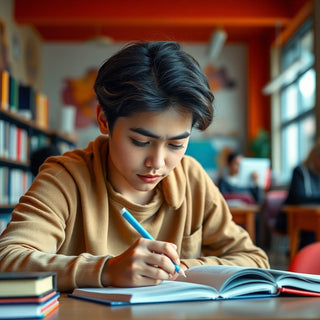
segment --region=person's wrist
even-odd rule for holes
[[[111,284],[110,267],[111,263],[112,265],[112,259],[114,258],[109,258],[105,263],[102,270],[101,278],[101,282],[104,287],[110,286]]]

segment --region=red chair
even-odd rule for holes
[[[277,215],[280,213],[282,206],[287,196],[287,190],[270,190],[265,193],[265,195],[261,210],[261,221],[259,225],[259,230],[260,244],[266,249],[270,249],[276,246],[275,250],[287,250],[282,247],[284,247],[285,234],[281,234],[277,231],[275,227]]]
[[[292,260],[289,265],[288,270],[294,272],[306,273],[311,274],[320,274],[320,242],[316,242],[306,246],[299,251]]]
[[[263,217],[267,226],[270,230],[274,231],[277,216],[281,210],[281,208],[287,196],[287,191],[285,190],[271,190],[267,192],[266,192],[262,210]]]

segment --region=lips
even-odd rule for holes
[[[141,180],[146,183],[153,183],[157,182],[160,178],[162,176],[158,175],[138,175]]]

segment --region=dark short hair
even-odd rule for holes
[[[239,152],[235,151],[235,152],[230,153],[227,158],[227,164],[230,165],[233,161],[233,160],[239,156],[241,156],[243,155]]]
[[[117,118],[129,116],[134,112],[157,111],[165,110],[171,107],[177,107],[180,111],[191,112],[193,117],[192,126],[204,131],[209,126],[213,118],[213,104],[214,97],[207,80],[198,63],[194,58],[182,50],[177,42],[160,41],[158,42],[137,42],[128,45],[110,58],[102,65],[98,73],[94,88],[98,101],[106,115],[111,132]]]

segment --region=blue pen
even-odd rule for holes
[[[122,208],[120,212],[123,217],[129,222],[132,227],[136,229],[141,236],[147,239],[151,240],[155,240],[150,234],[148,231],[143,228],[140,224],[132,215],[126,208]],[[183,270],[180,266],[176,264],[172,261],[173,265],[174,264],[176,272],[186,277],[186,276]]]

